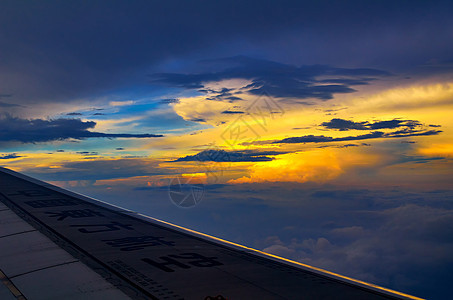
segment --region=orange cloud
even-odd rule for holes
[[[235,184],[258,182],[308,182],[306,181],[323,182],[328,181],[337,177],[343,172],[338,159],[334,152],[325,149],[314,151],[282,155],[273,161],[258,163],[251,167],[250,175],[228,181]]]
[[[453,144],[435,144],[429,146],[425,148],[422,148],[418,150],[420,154],[427,156],[439,156],[453,158]]]
[[[389,111],[393,112],[398,111],[404,111],[416,109],[437,108],[443,106],[451,106],[453,103],[453,83],[450,82],[446,83],[439,83],[427,85],[414,85],[407,87],[399,87],[383,91],[370,96],[365,96],[365,99],[359,98],[354,98],[351,103],[352,111],[369,112],[371,107],[373,112],[382,111]]]

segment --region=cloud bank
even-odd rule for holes
[[[270,156],[284,154],[288,152],[268,151],[245,150],[237,151],[213,150],[204,150],[195,155],[190,155],[183,157],[177,159],[176,162],[183,161],[198,161],[203,162],[207,161],[218,162],[257,162],[270,161],[274,159]]]
[[[223,70],[214,72],[186,73],[158,73],[151,76],[153,84],[161,84],[188,89],[196,89],[203,92],[212,92],[206,100],[223,100],[236,101],[241,99],[237,96],[245,91],[255,95],[266,93],[271,96],[281,98],[285,97],[302,99],[313,98],[321,100],[328,100],[333,98],[335,94],[346,93],[351,93],[355,91],[351,86],[365,85],[378,78],[391,75],[390,73],[381,70],[364,68],[339,68],[323,65],[311,65],[297,66],[243,56],[236,56],[227,58],[204,61],[207,65],[214,64]],[[231,79],[245,79],[252,82],[240,91],[235,92],[231,89],[224,88],[219,91],[214,91],[205,87],[205,83],[222,81]]]
[[[36,119],[25,119],[9,116],[0,117],[0,142],[6,142],[17,141],[23,143],[50,142],[59,140],[74,139],[79,140],[89,138],[148,138],[161,137],[164,135],[148,134],[113,134],[98,132],[88,131],[96,126],[96,122],[90,121],[83,121],[79,119],[56,119],[52,120]]]

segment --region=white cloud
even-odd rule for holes
[[[128,100],[126,101],[110,101],[109,104],[111,106],[125,106],[132,105],[136,102],[132,100]]]

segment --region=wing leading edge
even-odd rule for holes
[[[62,189],[4,168],[0,168],[0,201],[29,224],[71,255],[82,262],[132,299],[377,299],[421,299],[418,298],[278,257],[152,218],[68,191]],[[60,271],[59,276],[67,276]]]

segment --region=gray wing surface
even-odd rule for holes
[[[59,188],[4,168],[0,168],[0,275],[2,282],[0,289],[1,299],[30,299],[220,299],[421,299],[284,259],[158,220]]]

